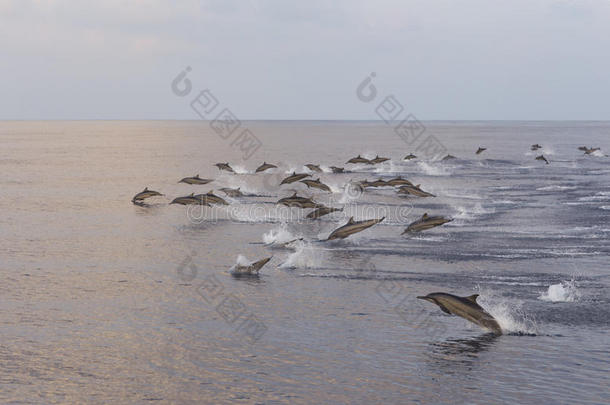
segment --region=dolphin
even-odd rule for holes
[[[234,277],[249,276],[258,276],[261,268],[272,259],[273,256],[252,263],[248,265],[240,265],[238,264],[231,268],[230,272]]]
[[[193,196],[196,198],[207,204],[230,205],[227,201],[220,197],[215,195],[211,189],[208,193],[204,194],[200,194]]]
[[[309,179],[305,180],[301,180],[300,182],[305,184],[310,188],[316,188],[320,189],[324,191],[332,192],[332,191],[329,186],[321,182],[319,178],[318,179],[312,180]]]
[[[588,148],[583,152],[587,155],[589,155],[596,151],[600,150],[600,148],[598,147],[590,147],[592,148]]]
[[[343,208],[336,208],[330,207],[322,206],[309,213],[306,217],[310,219],[316,219],[331,213],[334,212],[343,211]]]
[[[193,184],[201,185],[206,184],[213,181],[212,179],[203,179],[199,177],[199,173],[195,176],[191,177],[186,177],[180,180],[178,183],[182,183]]]
[[[542,148],[542,146],[538,144],[535,144],[531,145],[531,151],[535,151],[541,148]]]
[[[369,187],[383,187],[388,186],[387,182],[381,179],[378,179],[372,182],[368,182],[366,179],[365,182],[361,183],[362,186],[366,188]]]
[[[446,155],[442,160],[441,158],[441,161],[445,161],[453,159],[456,159],[456,157],[450,154]]]
[[[429,294],[425,296],[418,296],[417,298],[431,302],[439,306],[443,312],[459,316],[481,327],[489,330],[495,334],[502,335],[502,330],[497,321],[476,302],[476,298],[480,295],[476,294],[466,297],[459,297],[451,294],[438,292]]]
[[[342,173],[344,172],[344,168],[342,167],[330,166],[330,170],[331,169],[333,173]]]
[[[350,163],[354,164],[361,163],[370,164],[370,160],[362,157],[359,154],[358,156],[347,161],[346,163]]]
[[[321,206],[314,202],[311,198],[301,197],[297,196],[296,191],[292,196],[283,198],[277,201],[276,204],[281,204],[289,207],[310,208],[318,208]]]
[[[224,192],[228,197],[242,197],[243,195],[244,194],[240,191],[240,187],[236,188],[238,189],[226,188],[220,188],[220,191]]]
[[[577,148],[579,149],[577,150],[585,151],[589,148],[586,146],[581,146]]]
[[[307,167],[309,170],[317,172],[322,172],[322,170],[319,165],[311,164],[306,164],[305,167]]]
[[[480,154],[488,148],[479,147],[477,151],[476,152],[477,155]]]
[[[417,232],[433,228],[444,224],[452,221],[454,219],[447,219],[442,216],[429,216],[425,212],[420,219],[413,222],[408,226],[402,234],[413,232]]]
[[[379,157],[377,154],[375,158],[370,160],[370,163],[373,164],[383,163],[384,162],[390,160],[390,158],[384,157]]]
[[[155,196],[162,196],[164,195],[156,191],[150,190],[146,187],[143,191],[138,193],[133,197],[131,201],[134,203],[143,201],[144,199],[149,198]]]
[[[413,196],[424,197],[434,197],[436,196],[428,192],[426,192],[421,189],[419,184],[415,186],[410,186],[406,185],[399,188],[397,192],[400,194],[415,195]]]
[[[362,231],[384,220],[385,216],[379,219],[374,219],[359,221],[354,221],[353,217],[351,217],[346,224],[334,230],[329,236],[326,240],[342,239],[346,238],[351,235]]]
[[[189,194],[191,195],[176,198],[169,204],[191,205],[201,205],[210,206],[210,204],[195,196],[194,193]]]
[[[280,185],[292,183],[303,179],[312,175],[308,174],[302,173],[297,174],[297,173],[293,171],[293,173],[281,181]]]
[[[399,186],[404,185],[413,186],[413,185],[409,180],[405,179],[404,179],[400,176],[397,177],[386,181],[386,185],[391,186]]]
[[[277,166],[272,164],[267,164],[265,161],[263,164],[256,169],[255,173],[262,172],[269,169],[273,168],[277,168]]]
[[[408,154],[410,155],[404,156],[406,157],[402,160],[410,160],[415,159],[418,157],[412,153]]]
[[[231,167],[228,162],[226,163],[219,163],[215,164],[216,168],[217,166],[219,170],[225,170],[232,173],[235,173],[233,169]]]
[[[549,164],[549,161],[543,156],[545,155],[540,155],[536,157],[535,160],[539,160],[544,161],[547,163],[545,164]]]

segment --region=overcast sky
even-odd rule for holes
[[[391,94],[419,119],[610,119],[610,0],[424,0],[420,1],[392,0],[297,1],[277,0],[88,1],[76,0],[54,1],[0,0],[0,119],[197,119],[189,104],[199,91],[208,88],[223,106],[230,108],[240,119],[376,119],[374,103]],[[356,98],[356,86],[373,71],[376,75],[373,83],[380,96],[370,104]],[[171,81],[189,65],[193,91],[183,98],[171,91]]]

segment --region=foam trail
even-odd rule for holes
[[[574,302],[579,298],[580,294],[576,287],[576,283],[574,279],[568,281],[563,281],[558,284],[554,284],[549,286],[547,291],[543,293],[537,298],[544,301],[557,302]]]

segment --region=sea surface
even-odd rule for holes
[[[610,157],[610,122],[425,122],[425,136],[433,135],[455,159],[442,162],[423,159],[402,160],[409,153],[421,154],[417,142],[406,143],[384,122],[241,122],[262,144],[247,160],[234,134],[223,140],[206,121],[58,121],[0,123],[0,403],[245,403],[272,404],[349,403],[602,404],[610,401]],[[416,297],[438,291],[461,295],[479,294],[479,303],[497,318],[505,333],[497,337]],[[418,198],[399,196],[392,187],[364,191],[345,185],[359,180],[389,179],[400,174],[436,197]],[[227,199],[229,206],[209,208],[168,205],[175,197],[211,191],[223,198],[222,187],[239,187],[246,196]],[[281,208],[274,202],[295,192],[343,210],[314,221],[303,217],[311,210]],[[344,240],[324,243],[330,232],[353,216],[356,220],[385,217],[384,222]],[[312,174],[331,187],[332,194],[297,183],[278,186],[288,172],[307,172],[306,163],[320,164],[324,172]],[[406,227],[425,213],[453,218],[452,222],[418,234],[400,235]],[[229,271],[237,262],[250,262],[272,256],[258,278],[234,278]],[[392,158],[376,166],[344,163],[357,154]],[[165,194],[135,206],[130,199],[146,187]],[[177,181],[196,174],[215,180],[207,185],[188,185]],[[255,175],[254,170],[265,160],[279,168]],[[237,173],[219,171],[213,164],[228,161]],[[602,148],[589,157],[576,148],[587,145]],[[345,174],[330,173],[331,165],[345,167]],[[543,146],[538,152],[529,150],[535,142]],[[551,164],[534,159],[542,153]],[[488,149],[476,156],[479,145]]]

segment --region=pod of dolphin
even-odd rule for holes
[[[460,297],[448,293],[436,292],[418,298],[434,303],[445,313],[459,316],[495,334],[502,334],[502,330],[497,321],[476,302],[477,294],[466,297]],[[373,181],[364,180],[350,183],[364,191],[368,188],[385,187],[396,187],[397,194],[423,198],[436,196],[421,189],[421,185],[415,185],[408,180],[399,176],[389,180],[377,179]],[[276,204],[304,209],[314,209],[305,217],[314,220],[334,212],[342,212],[343,208],[328,207],[314,201],[313,197],[300,197],[296,191],[290,196],[279,199]],[[351,216],[348,221],[331,232],[325,241],[344,239],[352,235],[363,231],[383,221],[385,217],[357,221]],[[205,194],[191,194],[173,199],[169,204],[213,206],[230,204],[211,190]],[[409,224],[401,235],[419,232],[437,227],[452,221],[452,219],[441,216],[430,216],[425,212],[422,217]],[[320,181],[319,177],[315,180],[307,179],[311,174],[294,172],[280,181],[280,186],[297,182],[305,184],[309,189],[314,188],[326,192],[332,192],[329,186]],[[235,277],[258,276],[263,266],[271,260],[273,256],[248,264],[237,264],[231,268],[230,273]],[[147,187],[132,198],[132,204],[146,207],[145,200],[152,197],[165,196],[157,191],[151,190]],[[385,162],[390,158],[377,156],[371,160],[359,155],[348,160],[345,164],[360,164],[373,165]],[[202,178],[198,175],[186,177],[177,182],[193,185],[205,185],[215,180]],[[233,198],[245,196],[239,189],[223,187],[219,189],[227,196]],[[235,174],[234,169],[227,162],[214,164],[220,170]],[[260,173],[278,166],[265,162],[255,169],[255,173]],[[589,155],[601,148],[582,146],[578,149]],[[323,172],[319,165],[309,163],[305,165],[311,172]],[[333,174],[344,173],[344,167],[330,166]],[[550,164],[548,160],[541,154],[534,159]],[[402,160],[418,159],[416,155],[411,153]],[[530,149],[535,152],[543,147],[535,143]],[[488,148],[480,147],[475,151],[476,156],[482,153]],[[456,159],[455,155],[446,155],[441,161]],[[282,244],[288,246],[301,238]]]

